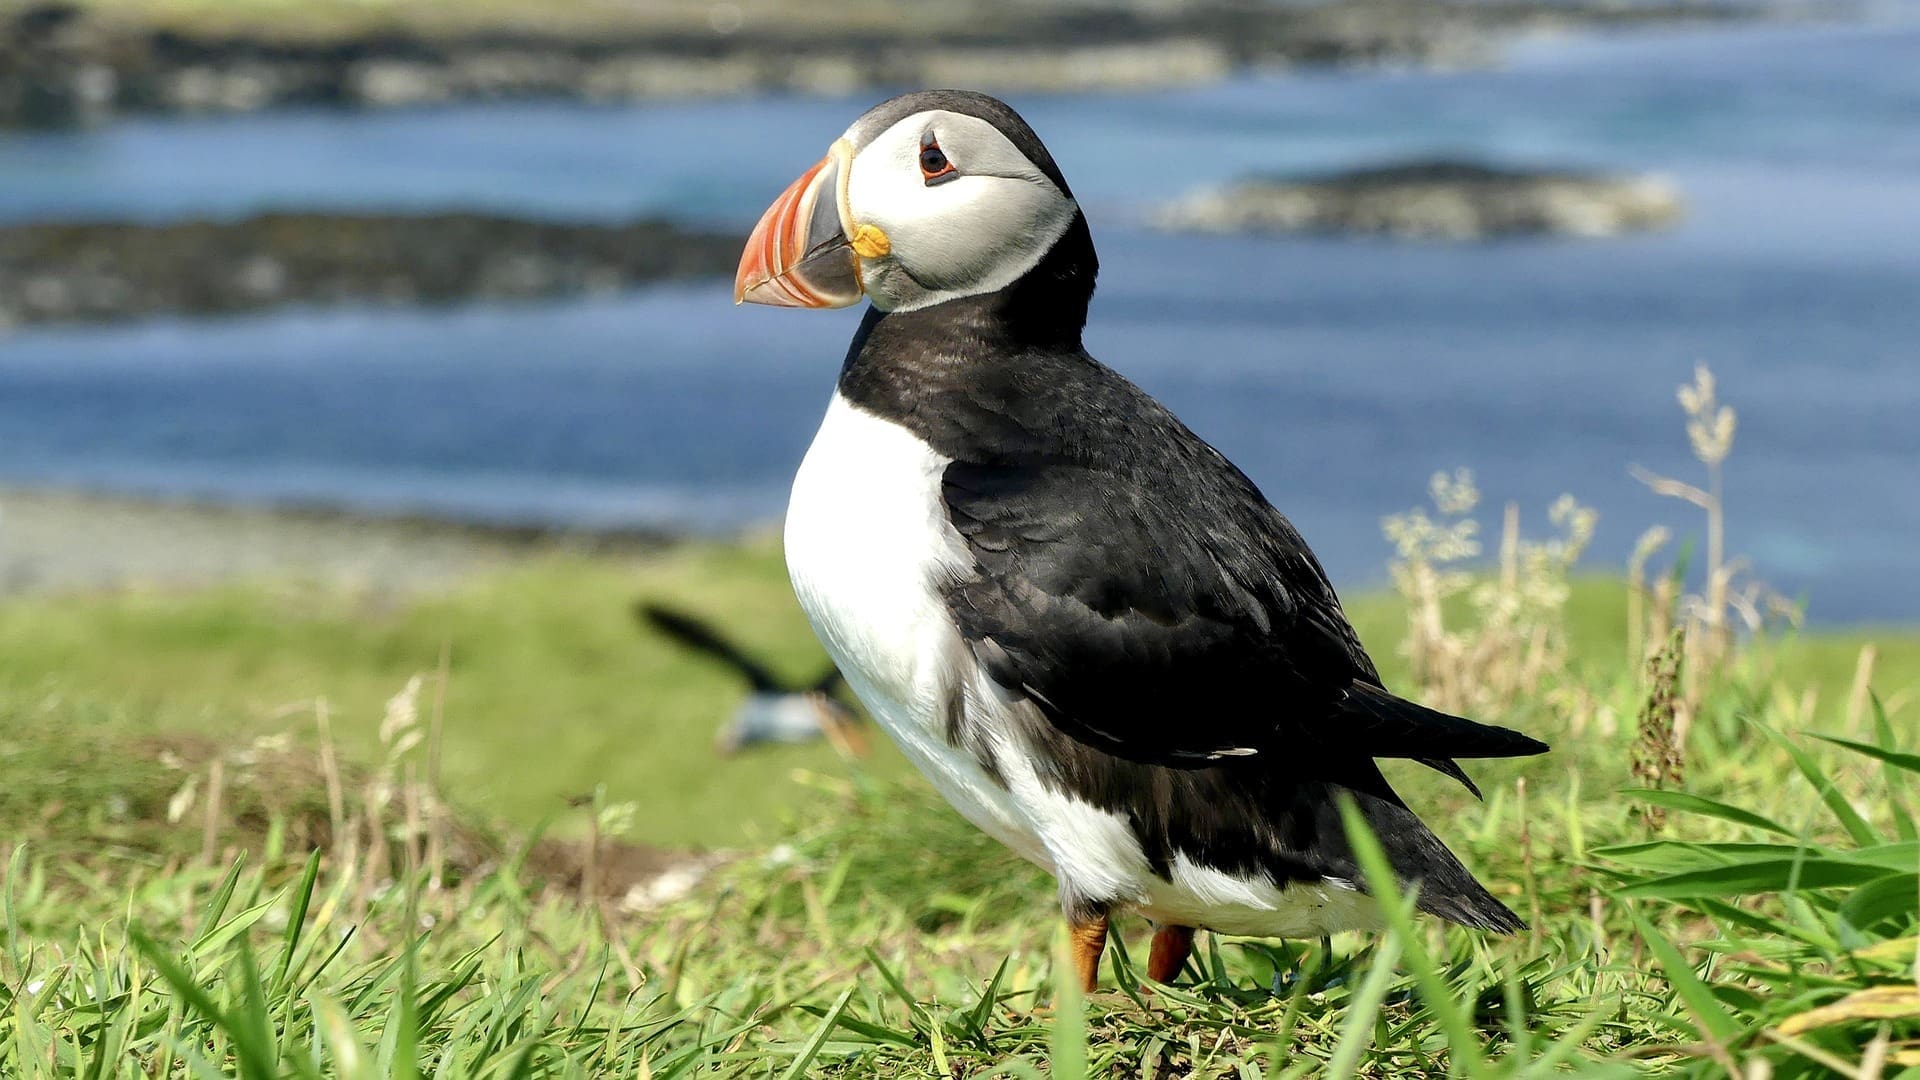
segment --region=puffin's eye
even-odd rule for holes
[[[919,163],[925,185],[932,186],[957,178],[959,174],[939,146],[933,135],[930,131],[923,139],[919,159]]]

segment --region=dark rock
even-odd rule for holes
[[[1609,236],[1670,225],[1681,217],[1685,206],[1678,192],[1663,178],[1548,169],[1523,170],[1452,161],[1423,161],[1299,178],[1258,178],[1190,196],[1163,209],[1154,220],[1169,230],[1224,233],[1281,232],[1379,234],[1419,240],[1471,240],[1514,235]]]
[[[293,303],[448,303],[471,299],[525,299],[602,292],[656,281],[728,275],[737,267],[741,236],[687,231],[657,220],[613,225],[571,224],[457,213],[420,216],[268,214],[237,221],[203,221],[158,225],[122,223],[0,225],[0,325],[103,320],[167,313],[202,314],[255,310]]]

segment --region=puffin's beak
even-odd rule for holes
[[[818,308],[843,307],[857,302],[863,294],[857,254],[848,236],[852,230],[847,204],[847,179],[853,148],[844,140],[838,140],[824,159],[795,180],[763,215],[751,233],[736,276],[735,300],[778,306]]]

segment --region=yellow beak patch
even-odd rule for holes
[[[854,230],[850,243],[853,250],[863,258],[880,258],[890,253],[890,240],[883,230],[871,224],[860,224]]]

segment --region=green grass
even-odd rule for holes
[[[629,612],[635,598],[658,597],[706,614],[782,670],[815,675],[826,661],[793,601],[776,544],[689,545],[664,556],[632,560],[554,556],[472,581],[453,591],[409,599],[281,585],[238,585],[211,591],[132,591],[16,599],[0,608],[0,714],[13,729],[83,716],[158,747],[172,734],[189,733],[232,746],[278,732],[315,740],[314,699],[325,697],[346,756],[374,760],[384,702],[415,673],[432,675],[449,649],[443,785],[469,812],[524,829],[549,821],[562,831],[579,827],[566,804],[603,784],[611,801],[635,803],[635,836],[664,846],[735,846],[766,841],[789,813],[817,797],[794,773],[841,769],[826,745],[773,748],[718,762],[712,738],[742,696],[729,673],[637,628]],[[1623,589],[1614,581],[1580,582],[1567,617],[1575,654],[1600,682],[1626,673]],[[1788,684],[1817,687],[1820,701],[1836,706],[1845,696],[1863,634],[1815,637],[1781,650],[1778,666]],[[62,776],[45,794],[76,809],[112,796],[74,788],[65,747],[43,739],[6,737],[0,728],[0,764],[15,776]],[[1397,598],[1371,593],[1349,604],[1354,621],[1390,680],[1405,678],[1397,647],[1404,619]],[[1878,687],[1888,697],[1920,686],[1920,636],[1882,634]],[[889,778],[908,770],[882,738],[868,770]],[[1407,771],[1422,790],[1445,791],[1417,770]],[[1552,722],[1541,715],[1515,718],[1527,724]]]
[[[1915,796],[1913,776],[1862,768],[1866,758],[1815,749],[1812,777],[1774,770],[1768,739],[1754,730],[1746,764],[1713,772],[1748,779],[1751,810],[1806,834],[1777,836],[1703,815],[1683,815],[1651,846],[1612,790],[1542,783],[1520,844],[1523,808],[1503,791],[1480,810],[1448,812],[1449,832],[1471,861],[1537,922],[1535,933],[1497,941],[1423,922],[1377,937],[1343,936],[1326,956],[1313,944],[1205,940],[1179,987],[1142,990],[1124,956],[1112,953],[1104,987],[1084,1007],[1053,993],[1057,928],[1048,883],[934,804],[920,787],[855,783],[776,851],[745,858],[666,910],[602,914],[507,867],[435,892],[407,876],[391,887],[324,865],[309,883],[297,852],[226,867],[76,869],[17,852],[6,879],[6,949],[0,956],[0,1070],[11,1075],[407,1075],[480,1076],[1034,1076],[1060,1076],[1553,1075],[1718,1074],[1766,1057],[1777,1076],[1829,1076],[1828,1062],[1856,1063],[1878,1038],[1908,1056],[1920,1042],[1914,971],[1914,859],[1891,812],[1876,812],[1863,839],[1815,797],[1815,784],[1873,776]],[[1802,870],[1807,888],[1785,891],[1791,865],[1843,868],[1839,877]],[[1699,841],[1774,841],[1773,851]],[[1872,986],[1886,1020],[1854,994]],[[1798,1031],[1821,1008],[1838,1019]],[[1137,956],[1143,928],[1122,926]]]
[[[826,661],[794,603],[774,545],[697,545],[657,558],[631,561],[554,557],[416,600],[350,595],[291,586],[236,586],[209,592],[134,592],[29,598],[0,606],[0,710],[18,715],[85,713],[147,736],[188,730],[230,744],[285,731],[311,742],[317,730],[312,700],[325,696],[346,755],[373,759],[384,702],[414,673],[435,673],[444,646],[451,655],[445,705],[445,784],[468,810],[525,828],[565,813],[567,801],[605,784],[612,800],[637,802],[636,834],[665,845],[738,845],[754,838],[746,827],[771,825],[808,796],[792,772],[834,766],[837,759],[824,744],[716,760],[712,740],[744,690],[726,671],[638,628],[629,610],[639,596],[661,598],[706,613],[776,666],[797,674],[816,675]],[[7,770],[32,772],[45,766],[9,759]],[[896,760],[883,753],[876,767],[897,772]]]
[[[1750,656],[1703,700],[1681,792],[1637,796],[1627,761],[1641,691],[1625,663],[1618,584],[1581,582],[1567,619],[1580,677],[1627,722],[1616,733],[1572,732],[1537,702],[1513,718],[1557,742],[1549,758],[1476,765],[1484,804],[1412,767],[1390,766],[1412,802],[1534,929],[1498,940],[1422,920],[1332,944],[1205,938],[1180,986],[1144,991],[1118,949],[1093,997],[1055,996],[1057,919],[1050,882],[957,819],[887,752],[852,770],[819,746],[716,762],[709,738],[736,695],[726,677],[637,632],[626,609],[641,594],[725,613],[727,625],[797,673],[819,662],[770,546],[698,547],[640,561],[550,560],[407,603],[278,587],[38,598],[0,608],[0,827],[15,847],[0,889],[0,1075],[11,1076],[1371,1076],[1720,1075],[1764,1061],[1774,1077],[1825,1076],[1878,1055],[1887,1075],[1920,1076],[1920,997],[1914,994],[1920,858],[1910,815],[1920,804],[1912,705],[1877,723],[1849,719],[1846,692],[1862,635],[1807,636]],[[273,760],[234,761],[228,825],[204,863],[198,813],[169,826],[164,805],[188,773],[162,759],[197,730],[211,746],[243,749],[258,733],[310,729],[310,710],[279,708],[326,694],[347,756],[378,764],[381,704],[411,673],[432,670],[450,640],[445,786],[460,807],[516,825],[584,820],[565,800],[607,782],[607,799],[637,803],[633,840],[741,844],[746,852],[668,904],[590,903],[521,855],[523,831],[475,847],[439,889],[400,857],[373,867],[328,845],[309,863],[317,781]],[[1920,669],[1913,635],[1881,634],[1877,689],[1884,699],[1911,693]],[[1401,615],[1388,597],[1355,602],[1355,621],[1391,673]],[[1123,922],[1122,943],[1141,953],[1145,927]],[[1640,811],[1653,799],[1672,816],[1652,829]],[[1807,729],[1860,742],[1864,750],[1815,739]]]

